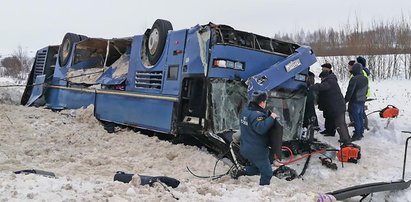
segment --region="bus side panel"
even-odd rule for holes
[[[170,133],[171,129],[171,117],[174,101],[131,96],[99,93],[97,94],[96,103],[95,115],[98,119],[133,126],[166,133]]]
[[[166,51],[167,57],[167,65],[165,70],[165,74],[162,87],[162,93],[168,95],[179,95],[181,90],[182,74],[183,57],[185,53],[186,30],[180,30],[182,31],[170,32],[168,35],[168,41],[169,43],[167,53]]]
[[[133,39],[130,56],[129,71],[128,69],[126,91],[131,92],[135,92],[152,94],[159,95],[161,94],[162,89],[152,88],[146,88],[142,87],[140,88],[136,88],[136,73],[138,72],[151,73],[155,72],[161,74],[164,80],[165,74],[165,70],[167,65],[166,60],[167,62],[167,51],[163,51],[163,53],[156,64],[151,66],[144,66],[142,59],[142,48],[144,48],[144,36],[135,36]],[[168,50],[169,37],[166,42],[164,49]]]
[[[47,107],[51,108],[52,109],[76,109],[90,105],[94,103],[95,97],[95,92],[91,89],[86,90],[76,89],[71,88],[71,89],[66,88],[62,87],[56,87],[58,88],[51,86],[47,89],[46,97]]]
[[[188,74],[192,75],[195,74],[199,74],[206,75],[208,58],[209,36],[209,31],[202,33],[205,35],[200,36],[198,31],[202,28],[198,25],[187,30],[187,34],[184,54],[183,65],[183,74]]]
[[[247,79],[252,76],[261,72],[279,61],[284,60],[285,56],[269,53],[241,48],[233,46],[221,45],[214,45],[212,49],[211,56],[209,72],[209,77],[214,77],[233,78],[238,77],[243,79]],[[213,67],[213,59],[222,59],[239,62],[243,62],[245,65],[245,70],[236,70],[223,68],[219,68]]]

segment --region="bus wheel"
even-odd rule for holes
[[[66,33],[60,46],[59,51],[59,55],[58,53],[59,59],[59,63],[61,67],[66,66],[73,48],[73,44],[81,40],[80,36],[76,34],[72,33]]]
[[[160,57],[163,51],[165,44],[167,36],[169,30],[173,30],[172,24],[168,21],[167,20],[157,19],[153,25],[150,31],[146,45],[146,51],[148,58],[150,64],[152,65],[156,64]]]

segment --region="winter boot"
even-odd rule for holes
[[[245,169],[243,168],[237,168],[237,166],[234,166],[230,171],[229,173],[231,178],[236,179],[238,179],[239,176],[241,176],[245,175]]]

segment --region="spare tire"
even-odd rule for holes
[[[67,63],[73,48],[73,44],[77,42],[81,41],[81,36],[73,33],[66,33],[61,44],[59,48],[59,55],[58,53],[59,59],[59,63],[61,67],[66,66]]]
[[[146,44],[146,51],[148,58],[149,63],[152,65],[156,64],[160,57],[164,49],[165,44],[167,36],[169,30],[173,30],[172,24],[168,21],[167,20],[157,19],[153,25],[148,36],[148,38]]]

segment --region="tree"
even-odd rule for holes
[[[21,46],[19,46],[17,50],[12,53],[11,56],[2,58],[1,60],[1,64],[5,69],[4,75],[7,76],[15,77],[20,79],[24,79],[25,75],[30,71],[33,61],[33,59],[28,56],[27,52],[23,50]]]

